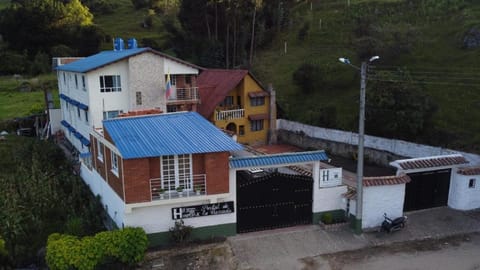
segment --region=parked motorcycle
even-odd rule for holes
[[[407,221],[407,217],[405,216],[399,217],[392,220],[391,218],[387,217],[387,215],[388,214],[384,213],[384,220],[381,225],[380,231],[385,231],[389,233],[399,230],[405,227]]]

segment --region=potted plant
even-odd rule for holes
[[[158,189],[158,192],[160,199],[164,199],[164,195],[165,191],[163,188],[159,188],[161,189]]]
[[[176,188],[177,194],[178,192],[179,197],[183,197],[183,187],[180,186]]]
[[[200,185],[195,185],[194,189],[196,193],[196,195],[201,195],[201,191],[202,189]]]

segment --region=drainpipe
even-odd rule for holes
[[[276,144],[277,142],[276,121],[276,93],[271,83],[268,86],[267,90],[270,94],[269,115],[269,121],[268,140],[268,144]]]

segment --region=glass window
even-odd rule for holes
[[[136,105],[142,105],[142,93],[140,92],[136,92]]]
[[[473,179],[469,179],[469,188],[475,188],[476,184],[476,179],[472,178]]]
[[[88,111],[85,110],[84,113],[86,123],[88,124],[89,120],[88,115]]]
[[[265,97],[252,97],[254,98],[250,98],[250,105],[253,106],[261,106],[265,104]]]
[[[80,120],[81,118],[81,116],[80,109],[81,108],[77,107],[77,115]]]
[[[264,120],[252,120],[251,122],[250,120],[251,127],[251,131],[258,131],[263,130],[263,124]]]
[[[244,125],[240,125],[239,128],[239,135],[241,136],[245,135],[245,126]]]
[[[121,82],[120,75],[108,75],[104,76],[100,76],[100,91],[103,92],[120,92],[121,90]]]
[[[114,174],[118,176],[118,157],[112,150],[111,152],[111,170]]]
[[[124,112],[121,110],[115,110],[111,111],[107,111],[103,112],[103,118],[104,120],[109,119],[115,118],[118,117],[119,113],[120,114]]]
[[[75,88],[78,89],[78,80],[77,75],[76,73],[74,79],[75,77]]]
[[[85,77],[86,76],[82,75],[82,87],[83,91],[86,91],[86,82]]]
[[[98,140],[97,141],[97,156],[98,160],[102,161],[103,163],[104,151],[104,147],[102,143]]]
[[[224,100],[218,105],[222,107],[231,106],[233,105],[233,96],[226,96]]]
[[[192,174],[191,159],[191,155],[187,154],[182,155],[174,155],[162,156],[161,161],[162,188],[168,191],[174,191],[176,188],[181,187],[186,190],[192,190]]]
[[[189,75],[185,75],[185,84],[186,84],[190,85],[191,83],[191,76]]]

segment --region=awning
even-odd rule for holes
[[[70,126],[67,127],[70,132],[75,132],[76,131],[74,127]]]
[[[68,128],[69,127],[71,126],[67,121],[63,120],[60,122],[63,126],[64,126]]]
[[[255,115],[250,115],[249,114],[248,119],[252,121],[259,120],[263,120],[268,118],[268,114],[253,114]]]
[[[83,137],[79,132],[75,131],[74,134],[75,137],[81,140],[82,137],[83,139]]]
[[[87,110],[88,110],[88,106],[82,103],[78,102],[78,105],[77,105],[80,109]]]
[[[81,141],[83,145],[88,146],[90,146],[90,141],[84,137],[83,136],[80,138],[80,142]]]
[[[250,98],[261,97],[269,96],[269,93],[265,91],[258,91],[254,92],[249,92],[248,95]]]
[[[85,152],[87,153],[80,153],[79,156],[80,158],[84,158],[92,156],[91,155],[91,153],[89,152]]]

